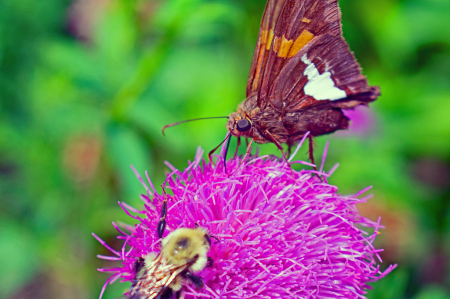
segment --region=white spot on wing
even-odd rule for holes
[[[304,75],[308,77],[308,81],[304,87],[304,91],[306,95],[312,96],[317,100],[336,100],[345,98],[347,95],[344,90],[342,90],[336,87],[334,82],[331,78],[331,74],[329,71],[319,74],[319,72],[315,65],[307,58],[306,54],[304,54],[301,59],[307,66],[304,71]]]

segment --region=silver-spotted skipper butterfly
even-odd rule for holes
[[[231,135],[238,137],[248,137],[260,144],[274,142],[286,158],[281,143],[287,143],[290,149],[293,144],[297,142],[309,131],[310,135],[310,157],[313,161],[312,148],[312,137],[331,133],[348,127],[349,121],[343,114],[342,109],[351,109],[359,105],[365,105],[375,100],[381,94],[378,87],[368,85],[366,77],[362,75],[360,67],[342,35],[341,15],[337,0],[269,0],[266,6],[262,21],[246,90],[246,99],[238,105],[237,111],[230,115],[226,126]]]

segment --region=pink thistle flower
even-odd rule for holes
[[[326,183],[331,172],[323,172],[323,163],[318,173],[310,170],[292,171],[286,162],[273,157],[253,157],[238,169],[240,158],[236,157],[227,161],[228,172],[235,171],[231,176],[226,174],[220,161],[214,166],[202,159],[203,152],[199,149],[194,159],[184,171],[179,171],[169,164],[173,172],[165,182],[174,195],[168,197],[167,226],[165,236],[171,231],[183,227],[193,228],[197,224],[207,229],[211,235],[221,240],[212,245],[209,255],[214,261],[214,266],[203,270],[200,274],[206,284],[200,291],[186,285],[186,298],[365,298],[366,289],[370,288],[368,283],[376,281],[392,271],[397,265],[391,265],[383,273],[378,265],[380,249],[375,249],[372,244],[380,229],[380,219],[376,222],[360,216],[355,206],[369,198],[357,198],[369,188],[350,196],[339,195],[337,187]],[[148,184],[137,174],[147,193],[141,196],[145,204],[145,210],[139,211],[123,203],[119,203],[128,215],[140,221],[135,227],[128,227],[128,234],[114,224],[124,242],[122,250],[116,251],[94,236],[116,256],[112,257],[99,256],[104,259],[122,261],[122,267],[98,270],[114,272],[103,287],[102,294],[107,284],[120,278],[124,281],[132,281],[135,275],[135,260],[150,252],[159,252],[159,242],[156,231],[163,195],[157,193],[147,175]],[[373,234],[366,233],[362,227],[373,229]],[[293,163],[310,164],[298,161]]]

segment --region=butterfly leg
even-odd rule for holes
[[[227,155],[229,147],[231,140],[231,134],[229,134],[228,141],[227,140],[226,148],[223,160],[225,174],[227,174],[227,170],[226,165]]]
[[[252,148],[251,149],[252,142],[253,144],[253,139],[251,139],[247,147],[246,153],[245,154],[243,158],[239,164],[239,166],[235,169],[231,175],[238,169],[239,169],[244,162],[246,158],[247,158],[250,153]]]
[[[229,132],[225,138],[217,147],[210,151],[208,155],[210,163],[211,162],[215,167],[215,164],[213,160],[212,159],[212,154],[226,141],[227,141],[228,138],[231,138],[231,132]]]
[[[167,206],[167,195],[164,186],[162,186],[163,190],[164,200],[162,204],[161,213],[161,217],[159,222],[157,228],[158,237],[161,239],[165,230],[166,224]]]
[[[269,137],[270,140],[276,145],[278,149],[280,149],[285,160],[288,164],[290,164],[289,163],[283,148],[282,146],[271,133],[267,130],[265,130],[264,134]]]
[[[295,180],[295,177],[294,172],[292,168],[290,162],[289,164],[288,158],[287,158],[282,146],[271,133],[267,130],[266,129],[264,133],[269,137],[269,138],[277,147],[277,148],[281,150],[284,160],[285,160],[289,167],[291,172],[292,179]]]
[[[239,137],[241,136],[237,137],[237,143],[236,150],[234,156],[236,158],[238,154],[238,150],[241,144],[241,137]]]
[[[309,157],[312,164],[314,164],[314,170],[317,171],[317,169],[316,165],[314,161],[314,157],[313,153],[314,149],[314,144],[311,133],[308,137],[309,141]]]
[[[293,144],[289,142],[288,145],[287,157],[290,157],[292,152],[292,148]]]

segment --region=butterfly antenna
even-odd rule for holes
[[[215,165],[215,164],[212,159],[212,155],[226,140],[231,136],[231,132],[229,132],[225,138],[219,145],[209,152],[208,157],[210,162],[214,165]]]
[[[162,128],[162,133],[165,137],[165,132],[164,134],[165,129],[184,123],[194,121],[200,120],[213,119],[224,118],[228,119],[230,117],[226,116],[221,116],[223,117],[214,117],[200,118],[187,120],[174,123],[166,125]]]

